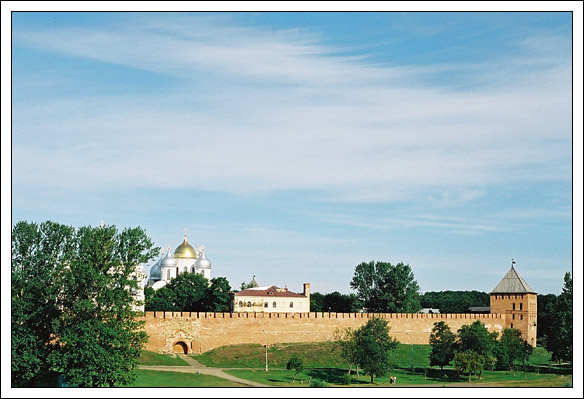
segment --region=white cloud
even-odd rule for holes
[[[570,180],[571,101],[569,60],[547,61],[543,69],[539,50],[533,54],[532,65],[521,55],[521,68],[515,68],[512,59],[490,64],[482,76],[479,65],[453,65],[453,70],[464,68],[491,83],[463,91],[450,91],[420,79],[429,67],[387,66],[374,65],[363,59],[334,55],[336,50],[321,44],[318,37],[302,31],[271,32],[228,25],[213,20],[189,18],[171,27],[150,21],[98,30],[80,29],[43,32],[14,32],[15,42],[74,56],[177,76],[185,87],[170,94],[88,97],[82,102],[57,100],[37,102],[33,100],[14,104],[13,171],[17,184],[83,188],[104,187],[176,187],[244,193],[284,189],[308,189],[328,191],[330,199],[353,201],[410,199],[426,189],[457,193],[454,200],[480,197],[483,187],[513,180]],[[40,121],[40,128],[28,122]],[[448,69],[445,64],[433,68]]]

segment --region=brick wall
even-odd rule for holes
[[[444,320],[454,333],[463,325],[479,320],[491,331],[501,332],[506,325],[506,315],[502,314],[371,314],[349,313],[218,313],[193,312],[146,312],[144,318],[146,322],[145,329],[150,337],[145,349],[154,352],[172,352],[179,342],[185,343],[189,352],[200,353],[220,346],[246,343],[269,344],[292,342],[319,342],[329,340],[337,329],[343,329],[347,327],[358,328],[374,316],[387,320],[391,336],[397,338],[401,343],[428,344],[429,336],[435,322]]]

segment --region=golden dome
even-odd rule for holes
[[[174,252],[174,256],[175,258],[179,258],[196,259],[197,258],[195,250],[187,241],[187,237],[185,234],[183,243],[176,248]]]

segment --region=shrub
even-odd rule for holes
[[[313,379],[312,381],[311,379],[310,387],[316,388],[325,387],[328,385],[323,380],[319,379]]]
[[[344,374],[341,380],[342,384],[345,385],[350,385],[352,380],[351,376],[348,374]]]

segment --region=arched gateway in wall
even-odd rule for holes
[[[175,353],[188,354],[188,346],[185,342],[181,341],[177,341],[173,346],[173,352]]]

